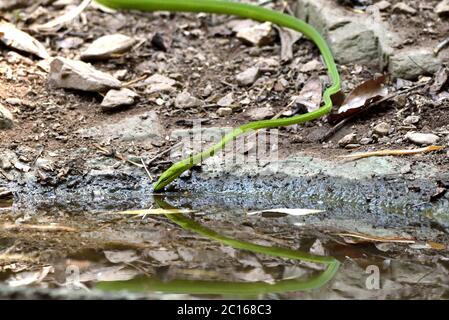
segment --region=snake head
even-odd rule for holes
[[[192,164],[182,161],[174,164],[161,175],[158,180],[154,185],[153,187],[153,191],[159,191],[181,175],[183,172],[191,168]]]

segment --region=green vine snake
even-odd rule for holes
[[[285,126],[291,125],[316,119],[330,112],[332,105],[331,95],[340,92],[340,77],[332,54],[326,42],[317,30],[307,23],[292,16],[254,5],[230,1],[212,0],[95,0],[100,4],[117,9],[131,9],[147,11],[198,12],[231,15],[266,22],[270,22],[279,26],[292,29],[303,34],[308,38],[313,41],[320,51],[327,69],[332,84],[323,92],[323,105],[315,111],[287,118],[282,118],[250,122],[234,129],[222,138],[222,140],[205,151],[192,155],[185,159],[175,163],[163,173],[153,187],[154,191],[158,191],[162,189],[178,177],[185,171],[221,150],[229,142],[248,131]]]
[[[191,219],[186,216],[179,209],[179,213],[170,214],[166,214],[166,217],[184,229],[194,232],[209,239],[213,240],[236,249],[249,251],[275,257],[311,262],[321,264],[326,266],[325,270],[314,276],[306,280],[298,279],[280,280],[273,284],[262,282],[233,282],[198,280],[174,280],[165,282],[153,277],[139,277],[131,280],[107,282],[101,282],[96,285],[97,289],[108,290],[157,291],[177,293],[204,294],[243,295],[249,295],[269,293],[279,293],[293,291],[311,290],[322,287],[334,277],[340,266],[340,262],[336,259],[332,257],[313,255],[309,253],[278,247],[272,247],[264,246],[240,240],[222,235],[215,231],[210,229]],[[160,197],[155,196],[155,201],[160,208],[169,209],[177,209]]]

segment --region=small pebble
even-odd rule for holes
[[[417,124],[420,120],[420,116],[411,115],[411,116],[406,117],[403,121],[404,124],[406,125]]]
[[[230,93],[218,100],[217,105],[221,107],[228,107],[232,105],[234,101],[233,95],[232,92]]]
[[[408,5],[402,2],[400,2],[393,6],[393,12],[407,13],[410,14],[416,14],[417,11],[415,9]]]
[[[237,83],[241,86],[249,86],[253,84],[256,81],[259,74],[259,68],[257,67],[251,67],[240,73],[236,76]]]
[[[359,141],[357,141],[357,137],[356,133],[350,133],[338,141],[338,144],[340,147],[344,147],[351,144],[355,144]]]
[[[228,107],[222,107],[217,110],[217,114],[222,117],[224,117],[228,116],[232,114],[232,108]]]
[[[373,132],[379,136],[384,136],[388,135],[389,131],[390,131],[391,127],[388,123],[384,122],[382,122],[378,124],[373,128]]]
[[[438,142],[439,138],[437,135],[429,133],[410,132],[405,135],[406,140],[407,139],[413,143],[419,145],[430,145],[435,144]]]

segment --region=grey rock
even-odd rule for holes
[[[410,132],[405,135],[406,140],[407,139],[413,143],[419,145],[430,145],[435,144],[438,142],[439,138],[437,135],[429,133]]]
[[[57,41],[56,45],[58,49],[75,49],[81,46],[84,42],[84,41],[82,38],[78,37],[65,37],[65,38],[59,41]]]
[[[12,127],[14,122],[14,119],[12,114],[7,108],[0,104],[0,129],[7,129]]]
[[[417,11],[413,8],[405,3],[401,2],[399,2],[393,6],[393,12],[397,12],[411,14],[416,14]]]
[[[190,108],[202,106],[204,103],[203,101],[193,96],[188,92],[186,91],[182,91],[184,92],[179,93],[176,98],[175,101],[175,106],[178,108]]]
[[[81,60],[87,61],[96,60],[101,60],[110,58],[117,54],[123,53],[129,50],[136,43],[136,39],[120,34],[113,34],[104,36],[97,39],[91,44],[89,46],[85,51],[81,53]]]
[[[30,59],[25,57],[14,51],[10,51],[6,53],[5,57],[8,63],[13,64],[14,64],[33,65],[33,61]]]
[[[384,122],[382,122],[378,124],[373,128],[373,132],[379,136],[386,136],[389,132],[391,128],[391,127],[388,123]]]
[[[238,31],[236,36],[243,42],[249,44],[257,46],[261,46],[266,45],[272,42],[273,38],[272,29],[272,25],[269,21],[264,23],[258,24],[253,26],[245,27],[247,28],[242,28]]]
[[[342,138],[338,141],[338,145],[341,147],[345,147],[348,145],[355,144],[358,142],[356,133],[350,133]]]
[[[434,73],[441,67],[441,61],[436,57],[434,55],[431,49],[421,48],[423,49],[415,49],[399,51],[390,57],[389,72],[394,78],[401,78],[409,80],[413,80],[424,73]]]
[[[23,101],[23,100],[19,98],[14,98],[13,97],[5,99],[5,102],[10,105],[14,106],[18,105],[22,105]]]
[[[202,95],[204,97],[209,97],[212,93],[213,92],[213,88],[211,84],[209,82],[206,87],[204,89]]]
[[[310,61],[301,66],[300,71],[306,73],[310,72],[315,71],[321,70],[323,68],[323,64],[318,60],[316,59],[314,59]]]
[[[29,0],[1,0],[0,3],[0,10],[5,10],[5,11],[17,8],[28,5],[29,4]]]
[[[217,105],[221,107],[228,107],[232,105],[234,101],[233,95],[232,92],[230,93],[218,100]]]
[[[1,152],[0,153],[0,168],[4,170],[8,170],[13,168],[15,162],[19,161],[18,160],[17,156],[13,151],[9,150],[5,150]]]
[[[124,118],[116,122],[111,123],[110,119],[105,120],[104,123],[100,123],[98,126],[79,130],[77,133],[82,137],[86,137],[106,140],[133,141],[144,141],[155,142],[163,140],[164,131],[156,112],[151,111],[143,114],[127,117]]]
[[[406,125],[416,124],[420,121],[420,117],[421,116],[411,115],[407,117],[403,120],[403,123]]]
[[[155,74],[147,78],[144,82],[143,80],[143,85],[144,85],[148,86],[147,87],[144,93],[151,94],[162,92],[171,92],[175,90],[175,88],[176,80],[170,78],[160,74]]]
[[[366,138],[362,138],[360,141],[360,144],[363,145],[367,145],[371,143],[372,143],[373,139],[372,141],[372,138],[368,137],[364,137]]]
[[[36,168],[46,171],[50,171],[50,172],[54,170],[54,165],[53,161],[45,158],[38,158],[35,163]]]
[[[441,16],[448,15],[449,13],[449,0],[442,0],[444,1],[440,1],[435,8],[435,13],[436,13]]]
[[[273,108],[271,107],[262,107],[260,108],[256,108],[252,110],[247,113],[251,120],[257,121],[271,118],[275,115],[275,112]]]
[[[241,86],[247,86],[251,85],[256,81],[259,74],[259,68],[257,67],[251,67],[240,73],[236,76],[237,83]]]
[[[89,64],[80,61],[57,57],[51,62],[50,67],[49,82],[56,87],[61,88],[73,89],[85,91],[100,92],[112,89],[116,89],[121,87],[121,82],[109,74],[98,70]]]
[[[217,114],[222,117],[228,116],[232,114],[232,108],[226,107],[222,107],[217,110]]]
[[[1,21],[0,24],[0,40],[6,45],[10,47],[18,50],[27,52],[35,55],[43,59],[48,59],[50,56],[47,51],[45,47],[36,39],[30,36],[29,34],[18,29],[12,24],[5,21]]]
[[[381,1],[375,3],[374,6],[375,6],[381,11],[383,11],[387,9],[391,6],[391,3],[390,2],[385,0],[381,0]]]
[[[123,89],[117,90],[113,89],[109,91],[108,92],[105,96],[101,104],[101,106],[105,109],[112,109],[116,107],[123,106],[131,105],[135,103],[135,99],[138,95],[138,94],[131,90],[126,88],[121,88]]]
[[[296,15],[313,25],[327,40],[337,62],[342,63],[354,63],[383,68],[388,65],[388,57],[393,51],[392,46],[395,40],[398,36],[386,28],[380,16],[374,15],[365,15],[361,16],[344,9],[342,6],[336,6],[333,1],[321,0],[298,0]]]

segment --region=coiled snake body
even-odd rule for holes
[[[291,125],[316,119],[330,112],[332,105],[331,96],[340,91],[340,77],[332,54],[326,42],[317,30],[305,22],[287,14],[249,4],[218,0],[95,0],[100,4],[117,9],[131,9],[147,11],[199,12],[232,15],[264,22],[268,21],[282,27],[289,28],[302,33],[308,38],[313,41],[320,51],[329,74],[332,85],[325,90],[323,94],[324,104],[318,109],[312,112],[287,118],[283,118],[250,122],[236,128],[222,138],[219,142],[203,152],[192,155],[185,159],[174,164],[163,173],[153,187],[154,191],[159,191],[186,171],[223,148],[229,142],[238,136],[252,130],[285,126]]]

